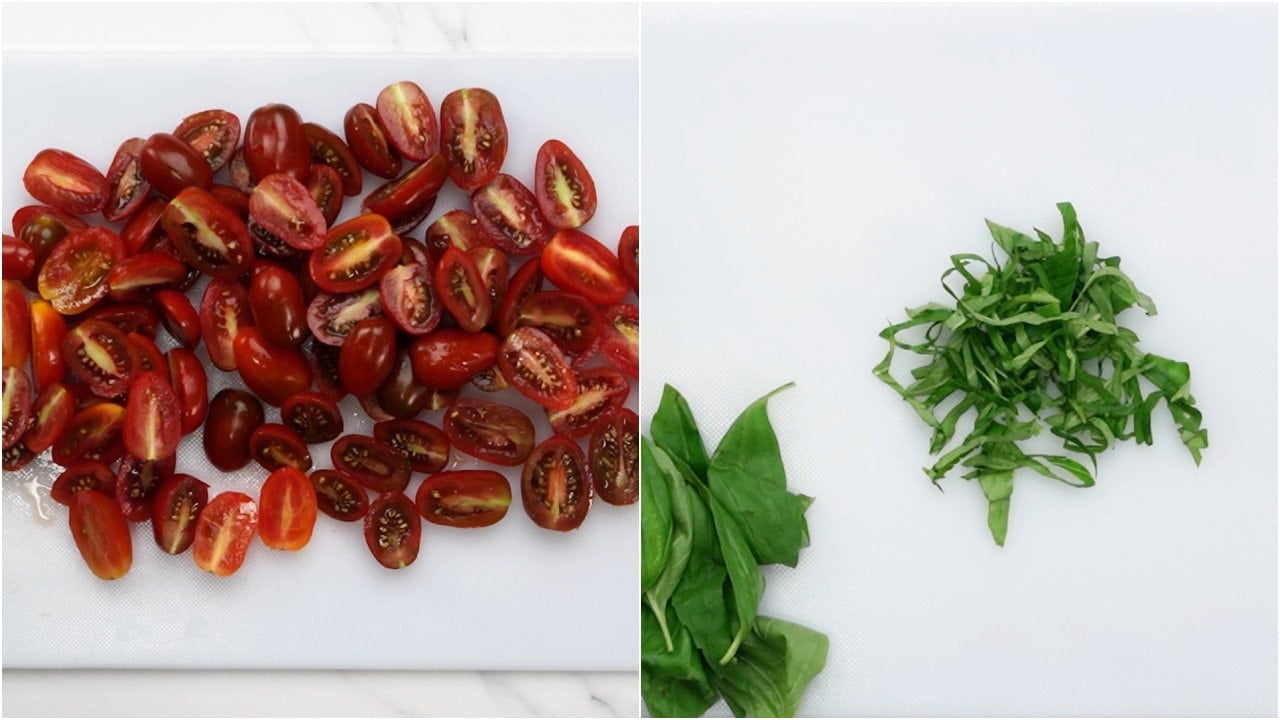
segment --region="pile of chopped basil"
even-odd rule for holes
[[[661,717],[699,717],[722,696],[737,717],[794,717],[804,690],[825,664],[829,640],[825,635],[805,627],[757,613],[765,583],[759,566],[778,563],[793,567],[809,539],[805,513],[813,499],[788,491],[777,439],[767,415],[767,400],[789,384],[757,400],[736,419],[710,458],[686,400],[668,384],[642,447],[642,696],[651,715]]]
[[[989,502],[988,524],[996,544],[1005,544],[1014,472],[1021,467],[1080,488],[1095,484],[1092,470],[1071,456],[1027,454],[1018,444],[1046,429],[1061,440],[1064,450],[1084,456],[1096,472],[1096,456],[1119,440],[1152,444],[1151,415],[1162,399],[1197,466],[1209,441],[1191,393],[1189,365],[1138,349],[1138,335],[1117,323],[1117,316],[1134,305],[1154,316],[1155,306],[1120,269],[1119,257],[1100,257],[1098,243],[1086,241],[1071,203],[1060,203],[1064,229],[1060,244],[1038,229],[1036,239],[987,220],[992,237],[1008,259],[1003,265],[974,254],[954,254],[941,282],[955,302],[954,308],[933,304],[907,310],[907,321],[887,327],[879,335],[890,343],[887,355],[872,371],[909,403],[933,432],[930,454],[946,451],[925,472],[936,485],[956,464],[968,469],[962,477],[978,481]],[[922,355],[927,362],[911,371],[911,383],[904,386],[889,373],[896,349]],[[962,441],[948,449],[961,418],[971,413],[974,427]],[[922,341],[906,342],[903,332],[925,327]]]

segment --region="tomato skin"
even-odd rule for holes
[[[485,332],[471,333],[451,328],[442,328],[420,337],[409,346],[415,380],[428,387],[447,390],[462,387],[477,373],[494,366],[497,360],[500,342],[496,336]]]
[[[115,397],[125,393],[138,369],[138,360],[125,334],[116,327],[99,320],[89,319],[83,321],[66,335],[63,341],[62,353],[73,375],[88,385],[95,394],[101,397]]]
[[[344,132],[347,145],[358,162],[364,169],[379,177],[391,179],[399,175],[402,164],[402,160],[391,144],[374,107],[366,103],[358,103],[349,110],[344,118]]]
[[[594,180],[578,156],[559,139],[548,139],[540,148],[536,156],[534,192],[543,215],[550,223],[558,228],[578,228],[593,218],[598,202]]]
[[[348,474],[339,470],[321,469],[312,472],[309,479],[316,493],[319,511],[337,520],[344,522],[352,522],[362,519],[368,511],[368,497],[366,491]]]
[[[396,352],[390,374],[373,396],[379,406],[385,413],[393,418],[412,418],[425,411],[433,408],[433,401],[436,391],[418,382],[414,375],[411,356],[408,347],[399,347]]]
[[[209,357],[214,365],[225,372],[237,369],[234,351],[234,339],[242,329],[253,325],[253,318],[249,302],[248,291],[242,283],[232,279],[214,278],[208,284],[202,297],[200,312],[202,334]]]
[[[392,446],[373,437],[358,435],[343,435],[332,445],[330,455],[334,468],[344,471],[366,488],[378,493],[399,492],[407,487],[411,470],[407,458]]]
[[[251,268],[254,261],[252,240],[247,227],[237,214],[220,203],[208,191],[196,186],[189,186],[182,190],[169,202],[161,216],[161,225],[184,261],[204,273],[217,278],[232,279],[245,275]]]
[[[554,431],[572,438],[579,438],[589,435],[609,421],[612,416],[622,408],[630,392],[630,385],[620,371],[607,367],[593,367],[577,373],[578,397],[573,404],[565,409],[548,411],[548,419]]]
[[[169,350],[165,355],[170,382],[178,399],[180,414],[180,433],[186,436],[202,426],[208,408],[207,377],[203,364],[193,351],[179,346]]]
[[[395,448],[408,459],[412,471],[430,473],[442,470],[448,463],[450,447],[449,439],[442,430],[428,423],[410,418],[399,418],[375,423],[373,429],[375,438]]]
[[[389,85],[379,92],[376,101],[376,112],[390,143],[402,157],[413,162],[420,162],[435,154],[439,143],[439,129],[434,107],[429,98],[419,85],[411,81],[399,81]]]
[[[489,183],[500,171],[506,156],[508,145],[508,131],[499,101],[490,91],[480,88],[464,88],[449,93],[442,102],[440,116],[441,131],[440,148],[448,160],[450,178],[459,187],[468,191]]]
[[[28,242],[20,238],[7,234],[3,234],[3,253],[2,276],[4,280],[21,281],[31,276],[35,269],[36,259],[35,251]]]
[[[317,392],[329,400],[335,403],[345,398],[348,394],[341,386],[340,379],[338,375],[338,360],[339,348],[313,339],[304,343],[302,347],[304,355],[311,366]]]
[[[141,152],[146,142],[140,138],[132,138],[124,141],[116,152],[106,175],[109,185],[109,197],[103,209],[103,218],[109,222],[115,222],[131,216],[145,203],[152,188],[150,184],[143,175],[141,164]]]
[[[334,401],[320,392],[306,391],[297,394],[285,400],[281,408],[281,416],[284,425],[294,431],[304,443],[311,444],[329,442],[342,434],[344,423],[342,416]]]
[[[3,372],[3,449],[8,450],[17,444],[28,430],[32,417],[32,404],[33,400],[31,383],[25,369],[17,367],[4,367]]]
[[[154,293],[155,304],[160,308],[160,320],[168,332],[182,347],[193,348],[198,345],[202,336],[202,325],[200,315],[185,294],[171,290],[161,290]]]
[[[331,293],[348,293],[363,289],[378,282],[383,275],[395,265],[402,252],[402,243],[385,218],[375,214],[364,214],[342,223],[329,230],[322,245],[312,252],[309,263],[311,276],[321,289]]]
[[[54,462],[65,467],[84,460],[98,460],[110,463],[122,457],[124,450],[121,436],[125,411],[123,406],[110,402],[100,402],[77,411],[64,431],[55,442],[52,451],[52,458]]]
[[[258,328],[251,326],[240,330],[232,343],[238,373],[248,388],[270,405],[277,406],[292,395],[309,389],[312,381],[310,366],[300,351],[295,348],[276,347],[266,341]]]
[[[109,289],[106,279],[113,265],[125,257],[125,248],[118,235],[109,229],[94,227],[69,233],[53,247],[41,268],[37,280],[40,295],[51,303],[58,312],[67,315],[78,314],[87,310],[106,297]]]
[[[151,521],[155,540],[158,547],[168,554],[175,555],[185,552],[193,544],[199,515],[208,504],[208,484],[188,474],[176,473],[166,478],[157,490],[152,507]]]
[[[99,461],[89,460],[72,465],[58,475],[50,489],[50,498],[61,505],[70,506],[73,494],[92,489],[114,498],[116,480],[115,474],[107,464]]]
[[[379,315],[359,321],[353,328],[339,352],[339,374],[343,387],[350,393],[358,396],[372,393],[382,385],[392,370],[396,351],[396,328],[391,322]]]
[[[311,481],[303,471],[292,467],[282,467],[271,472],[263,484],[260,491],[258,532],[265,545],[277,550],[296,551],[305,547],[311,538],[318,515],[317,497]]]
[[[310,149],[312,161],[333,168],[341,178],[344,194],[348,196],[358,196],[363,190],[363,171],[350,149],[344,141],[326,128],[314,123],[304,123],[303,127]]]
[[[548,409],[554,410],[563,409],[573,404],[578,395],[577,382],[568,361],[563,353],[546,334],[533,328],[522,327],[509,334],[499,349],[497,363],[507,381],[518,391]]]
[[[159,369],[138,374],[130,385],[124,423],[124,440],[126,452],[141,460],[159,460],[175,456],[181,436],[180,416],[181,408],[177,395],[170,385],[164,366]]]
[[[364,519],[364,531],[367,545],[375,558],[381,565],[389,569],[401,569],[413,563],[419,553],[421,537],[421,518],[413,501],[402,492],[389,492],[380,495],[372,502]]]
[[[46,149],[37,153],[23,174],[23,185],[31,196],[40,202],[72,215],[88,215],[103,210],[110,193],[109,184],[105,176],[88,162],[66,151],[55,149]]]
[[[88,228],[87,223],[75,214],[64,211],[49,205],[26,205],[17,209],[12,216],[11,226],[15,234],[31,243],[35,248],[36,242],[28,235],[38,228],[43,232],[53,232],[59,236],[52,239],[55,241],[68,232]],[[35,220],[33,227],[26,227]]]
[[[497,403],[475,398],[461,398],[446,410],[443,420],[443,430],[451,445],[462,452],[494,464],[509,467],[519,466],[527,459],[535,444],[535,431],[531,419],[518,409]]]
[[[207,456],[214,466],[226,472],[237,470],[248,464],[252,458],[250,442],[253,432],[266,420],[262,404],[257,398],[245,391],[232,388],[226,388],[217,393],[209,404],[203,437],[203,445]]]
[[[295,276],[281,266],[272,264],[256,268],[249,284],[247,299],[253,318],[253,323],[267,342],[278,347],[299,347],[307,336],[307,305],[302,288]]]
[[[192,545],[193,559],[198,567],[217,576],[229,576],[241,567],[257,529],[258,519],[257,505],[251,497],[241,492],[226,491],[212,498],[198,516]]]
[[[491,470],[463,470],[438,473],[425,479],[416,494],[416,505],[421,516],[429,522],[440,525],[463,528],[487,527],[497,523],[505,517],[512,499],[510,483],[502,474]]]
[[[212,172],[206,160],[188,144],[179,138],[167,133],[157,133],[150,136],[141,149],[139,162],[142,175],[161,196],[171,198],[177,196],[184,188],[195,186],[207,190],[212,186]]]
[[[531,294],[521,305],[516,326],[535,328],[547,334],[565,354],[577,356],[588,356],[595,348],[601,332],[601,320],[598,313],[589,301],[579,295],[561,291],[542,291]]]
[[[427,334],[439,324],[442,314],[442,307],[434,289],[434,273],[425,264],[415,262],[396,266],[389,270],[379,282],[379,293],[383,310],[396,324],[400,330],[410,335],[419,336]]]
[[[306,444],[296,431],[285,425],[276,423],[265,423],[254,430],[250,437],[250,453],[259,464],[268,471],[275,471],[285,466],[305,472],[311,469],[313,461]]]
[[[633,378],[638,379],[640,349],[639,311],[638,306],[630,304],[620,304],[604,309],[602,313],[602,329],[601,354],[612,364]]]
[[[32,325],[32,308],[21,286],[15,281],[5,280],[0,283],[0,303],[2,310],[0,325],[3,329],[3,336],[0,351],[3,367],[23,367],[31,355],[33,338]]]
[[[488,323],[492,315],[492,301],[479,270],[470,255],[451,246],[444,251],[435,270],[435,287],[443,307],[455,320],[460,328],[468,332],[478,332]]]
[[[237,147],[241,131],[241,125],[237,116],[228,111],[220,109],[209,109],[192,114],[183,119],[172,134],[193,148],[206,162],[212,172],[216,172],[228,163]]]
[[[499,336],[505,337],[516,329],[522,305],[530,296],[541,289],[543,277],[540,260],[532,259],[523,264],[512,276],[508,284],[507,292],[496,311],[495,328]]]
[[[639,294],[639,228],[636,224],[625,228],[620,237],[617,252],[617,256],[622,271],[633,291]]]
[[[427,216],[434,206],[437,194],[447,179],[446,166],[442,155],[436,154],[399,177],[379,186],[360,203],[362,210],[386,217],[396,234],[403,235],[417,227]]]
[[[69,425],[76,410],[74,398],[69,390],[60,382],[48,383],[33,402],[31,409],[32,422],[30,427],[21,440],[30,451],[38,455],[51,447]]]
[[[593,488],[587,475],[585,459],[577,443],[557,434],[539,444],[524,463],[521,482],[522,503],[526,512],[536,525],[546,529],[565,532],[578,528],[588,514],[593,494]]]
[[[94,575],[105,580],[119,579],[129,572],[132,562],[132,543],[129,525],[113,500],[104,493],[92,489],[72,494],[70,504],[69,527],[80,555]]]
[[[479,222],[486,243],[499,248],[513,256],[522,257],[535,255],[543,249],[555,228],[543,217],[533,193],[517,179],[509,175],[500,173],[491,181],[473,191],[470,198],[473,212]]]
[[[176,457],[172,455],[163,459],[145,461],[126,453],[121,460],[117,469],[115,487],[116,499],[127,520],[131,522],[142,522],[150,518],[157,493],[164,480],[173,474],[176,466]]]
[[[244,132],[244,161],[248,168],[251,182],[256,185],[269,175],[284,172],[299,182],[305,182],[311,161],[310,147],[303,129],[301,117],[292,107],[284,104],[268,104],[253,111],[246,122]]]
[[[557,232],[543,251],[540,262],[545,276],[555,285],[567,291],[581,295],[596,305],[610,305],[620,302],[627,294],[629,287],[618,260],[609,249],[591,236],[576,230],[566,229]]]
[[[324,217],[305,183],[310,173],[309,166],[301,181],[286,173],[274,173],[260,178],[249,197],[249,212],[251,220],[264,230],[279,239],[291,248],[308,251],[319,247],[324,241],[328,228]]]

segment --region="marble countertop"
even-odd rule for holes
[[[209,4],[79,5],[70,13],[64,4],[5,4],[0,14],[4,52],[242,52],[267,53],[636,54],[640,45],[637,4],[470,4],[352,3]],[[334,671],[29,670],[4,669],[2,714],[9,716],[387,716],[639,716],[640,704],[637,673]]]

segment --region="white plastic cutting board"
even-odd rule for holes
[[[66,509],[46,501],[52,521],[37,521],[19,477],[4,477],[3,658],[5,667],[77,667],[632,670],[639,665],[636,623],[639,508],[595,504],[580,530],[565,535],[537,529],[519,507],[518,472],[511,472],[516,496],[507,518],[492,528],[466,532],[426,525],[418,562],[403,571],[385,571],[368,555],[359,524],[343,524],[321,516],[311,543],[300,553],[284,554],[255,543],[241,572],[219,580],[196,569],[189,554],[170,558],[155,548],[148,525],[134,527],[134,568],[122,581],[100,582],[85,569],[66,530]],[[108,57],[4,57],[3,196],[6,231],[13,209],[31,202],[21,187],[21,173],[34,153],[47,146],[69,149],[105,170],[120,140],[173,129],[186,114],[213,107],[231,109],[243,120],[258,105],[281,101],[341,134],[342,115],[357,101],[372,103],[383,86],[404,78],[418,82],[437,105],[453,88],[484,86],[499,96],[511,134],[505,170],[531,185],[536,150],[545,139],[558,136],[576,151],[594,175],[600,198],[598,213],[584,229],[612,247],[624,226],[638,222],[638,75],[635,57],[487,57],[433,56],[377,57]],[[243,489],[255,495],[265,473],[255,466],[226,476],[209,470],[197,435],[180,448],[179,470],[199,475],[216,490]],[[348,432],[371,427],[358,405],[350,398],[343,404]],[[465,195],[451,186],[443,193],[431,217],[465,204]],[[544,418],[510,390],[502,398],[534,415],[540,441],[550,434]],[[210,396],[234,376],[211,370]],[[329,466],[327,446],[312,447],[318,466]],[[47,487],[53,476],[51,466],[36,474]],[[455,467],[475,464],[454,452]],[[366,175],[366,193],[381,181]],[[440,410],[423,416],[438,426]]]
[[[797,568],[769,570],[762,611],[826,630],[831,640],[828,664],[799,708],[805,716],[1274,716],[1276,711],[1277,380],[1276,6],[1037,5],[960,6],[872,4],[765,7],[645,7],[642,22],[646,329],[642,405],[653,409],[665,381],[683,390],[711,442],[749,402],[786,381],[797,383],[769,405],[793,489],[817,497],[808,514],[812,539]],[[887,349],[877,333],[910,306],[948,300],[938,281],[953,252],[990,253],[984,217],[1020,229],[1061,233],[1057,201],[1073,201],[1085,230],[1155,300],[1160,315],[1128,317],[1147,349],[1189,361],[1211,444],[1196,468],[1166,415],[1156,422],[1154,447],[1121,446],[1099,458],[1098,485],[1082,491],[1023,473],[1015,480],[1007,547],[991,543],[981,490],[955,476],[936,491],[920,469],[930,463],[927,430],[907,405],[870,374]]]

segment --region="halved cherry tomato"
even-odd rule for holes
[[[393,231],[385,218],[374,214],[363,214],[329,229],[323,244],[312,252],[309,265],[312,278],[321,289],[333,293],[354,292],[374,284],[397,262],[402,250],[400,239]]]
[[[301,180],[286,173],[273,173],[260,179],[250,195],[249,211],[252,221],[290,247],[301,250],[313,250],[323,244],[328,227],[325,219],[305,183],[310,167]]]
[[[448,160],[450,177],[456,185],[464,190],[472,190],[489,182],[499,173],[507,152],[508,142],[507,128],[499,101],[490,91],[479,88],[464,88],[449,93],[442,102],[440,117],[441,129],[440,148]]]
[[[149,137],[141,149],[139,162],[142,175],[161,196],[171,198],[176,196],[185,188],[195,186],[207,191],[212,184],[212,172],[206,160],[191,146],[178,137],[168,133],[155,133]]]
[[[362,485],[378,493],[403,491],[408,484],[410,473],[408,459],[394,447],[373,437],[358,435],[343,435],[332,445],[330,453],[333,466],[349,474]]]
[[[434,106],[420,86],[411,81],[399,81],[386,86],[377,96],[376,111],[390,143],[404,158],[414,162],[420,162],[435,154],[439,143],[439,131]]]
[[[601,354],[612,364],[634,378],[638,378],[639,364],[639,313],[638,306],[629,304],[620,304],[604,309],[602,313],[602,325]]]
[[[625,377],[617,370],[607,367],[593,367],[577,373],[578,396],[572,405],[562,409],[548,411],[548,419],[554,432],[575,438],[584,437],[603,425],[623,406],[630,392],[630,386]]]
[[[122,229],[120,235],[128,255],[136,254],[154,238],[164,235],[163,230],[159,223],[164,210],[167,204],[163,199],[153,198],[145,203],[132,215],[128,219]]]
[[[203,294],[200,312],[202,333],[208,354],[214,365],[225,372],[237,369],[234,353],[234,340],[241,329],[254,325],[249,300],[248,291],[243,284],[233,279],[214,278],[210,281]]]
[[[527,514],[539,527],[559,531],[570,531],[580,526],[589,510],[593,494],[591,482],[587,475],[585,459],[577,443],[557,434],[537,445],[524,464],[521,487],[522,503]]]
[[[425,265],[417,262],[394,267],[383,276],[379,284],[379,292],[383,309],[402,331],[408,334],[418,336],[428,333],[438,325],[442,314],[442,308],[434,290],[433,272]]]
[[[300,182],[305,182],[311,159],[310,147],[303,129],[301,117],[292,107],[284,104],[270,104],[258,108],[251,113],[244,127],[244,159],[249,171],[251,182],[257,184],[271,174],[284,172]]]
[[[38,152],[24,172],[23,183],[28,193],[37,200],[72,215],[86,215],[100,211],[104,208],[110,193],[109,183],[102,173],[86,161],[66,151],[55,149],[46,149]]]
[[[50,489],[50,498],[62,505],[70,505],[73,494],[87,490],[95,490],[114,498],[116,475],[107,464],[100,461],[89,460],[75,464],[65,469],[54,481]]]
[[[240,121],[236,115],[221,109],[211,109],[198,112],[184,118],[174,131],[173,134],[191,146],[207,163],[212,172],[216,172],[228,163],[237,147],[241,131]]]
[[[13,471],[20,470],[31,462],[37,456],[20,440],[15,446],[3,450],[3,456],[1,465],[4,471]]]
[[[133,349],[133,354],[137,362],[136,374],[154,370],[164,370],[165,366],[163,355],[153,340],[142,334],[135,332],[126,334],[126,338]]]
[[[141,153],[146,141],[140,138],[132,138],[124,141],[119,147],[106,175],[109,185],[109,197],[103,209],[103,217],[109,222],[119,221],[134,214],[146,201],[151,189],[150,183],[144,178],[141,166]]]
[[[32,420],[28,430],[21,440],[32,453],[39,454],[52,446],[70,424],[72,417],[76,411],[74,398],[70,391],[60,382],[54,382],[47,385],[40,393],[32,404],[31,413]]]
[[[444,414],[443,429],[452,446],[467,454],[498,465],[514,467],[524,463],[534,446],[535,433],[533,424],[529,417],[516,408],[476,398],[462,398],[451,405]]]
[[[189,434],[202,426],[208,407],[207,374],[200,360],[191,350],[180,347],[171,348],[165,355],[168,373],[171,384],[178,399],[180,414],[180,430],[182,435]]]
[[[355,196],[362,192],[363,180],[363,171],[347,144],[339,137],[324,127],[313,123],[304,123],[303,127],[309,146],[313,163],[323,164],[335,170],[341,178],[344,195]]]
[[[522,327],[509,334],[499,349],[497,363],[507,381],[518,391],[548,409],[562,409],[573,404],[579,394],[576,379],[564,354],[546,334],[533,328]]]
[[[373,428],[375,438],[384,442],[398,450],[408,459],[412,471],[430,473],[436,472],[444,468],[449,458],[450,444],[447,436],[442,430],[428,423],[410,418],[398,418],[376,423]]]
[[[158,547],[168,554],[176,555],[184,552],[193,544],[199,515],[208,504],[208,484],[188,474],[176,473],[166,478],[161,484],[154,499],[151,518],[154,537]]]
[[[403,161],[391,145],[374,107],[366,103],[358,103],[350,109],[344,118],[344,132],[347,145],[361,166],[376,176],[389,179],[398,176]]]
[[[378,389],[373,397],[384,412],[394,418],[412,418],[424,411],[432,409],[436,391],[418,382],[415,377],[410,352],[407,347],[399,347],[396,352],[391,371],[387,379]]]
[[[53,446],[52,458],[54,462],[65,467],[84,460],[98,460],[109,463],[118,459],[125,453],[121,436],[125,411],[123,406],[110,402],[101,402],[78,411]]]
[[[601,332],[601,320],[598,313],[589,301],[579,295],[561,291],[544,291],[531,294],[521,305],[517,320],[518,327],[532,327],[545,333],[567,354],[578,356],[590,354],[595,348]]]
[[[65,215],[47,206],[27,206],[15,214],[15,220],[21,215],[28,218],[24,224],[17,226],[17,239],[28,244],[31,248],[34,255],[34,265],[23,281],[23,285],[34,292],[38,292],[38,277],[53,247],[70,232],[69,226],[63,224],[54,215]],[[27,208],[34,208],[34,211],[23,213]]]
[[[280,259],[291,259],[298,256],[304,252],[289,245],[282,239],[256,222],[251,216],[247,223],[247,228],[252,239],[255,250],[259,256]]]
[[[278,406],[291,396],[310,388],[312,380],[310,366],[299,350],[274,346],[267,342],[255,326],[243,328],[237,333],[233,345],[237,371],[248,388],[270,405]]]
[[[16,445],[27,431],[32,418],[33,393],[30,381],[25,369],[17,367],[4,367],[3,372],[3,448],[8,449]]]
[[[421,537],[421,519],[414,502],[403,493],[398,491],[380,494],[370,506],[364,520],[364,532],[367,545],[375,558],[380,564],[389,569],[401,569],[413,563],[419,552]]]
[[[249,282],[248,301],[256,327],[267,342],[279,347],[297,347],[307,338],[307,307],[302,288],[296,276],[279,265],[260,263]]]
[[[639,226],[633,225],[624,228],[619,240],[617,255],[622,271],[633,291],[639,294]]]
[[[26,205],[17,209],[12,216],[11,226],[15,234],[31,243],[35,247],[36,243],[31,234],[38,230],[41,234],[52,232],[58,236],[51,239],[55,242],[68,232],[87,228],[88,224],[74,213],[70,213],[49,205]],[[31,227],[27,225],[33,221],[37,221]]]
[[[382,316],[373,316],[360,321],[353,327],[340,351],[339,358],[339,374],[343,387],[352,394],[359,396],[371,393],[380,387],[391,373],[396,351],[396,327]]]
[[[477,373],[494,366],[497,360],[500,343],[496,336],[485,332],[471,333],[451,328],[441,328],[417,339],[409,346],[414,376],[419,383],[436,389],[453,389],[462,387]]]
[[[383,310],[379,287],[370,287],[356,292],[331,294],[324,292],[318,293],[308,306],[307,313],[308,326],[317,341],[330,346],[339,347],[344,343],[347,336],[357,323],[366,318],[381,314]]]
[[[295,433],[304,443],[311,444],[327,442],[333,440],[342,433],[344,423],[341,414],[333,400],[319,392],[306,391],[297,394],[285,400],[281,408],[281,416],[284,425]]]
[[[521,257],[535,255],[543,249],[555,229],[542,214],[533,193],[517,179],[507,174],[498,174],[492,181],[473,191],[470,198],[473,212],[488,243],[505,251],[512,255]]]
[[[398,235],[406,234],[420,224],[432,210],[438,193],[447,179],[446,166],[442,155],[436,154],[399,177],[379,186],[362,201],[361,207],[364,211],[384,216]]]
[[[35,299],[31,304],[32,363],[34,387],[40,390],[60,381],[65,377],[66,365],[62,352],[63,340],[67,333],[66,320],[48,302],[41,299]],[[9,311],[7,305],[4,310],[7,319]]]
[[[416,504],[419,514],[429,522],[440,525],[464,528],[486,527],[495,524],[505,517],[512,499],[510,483],[502,474],[491,470],[463,470],[439,473],[426,478],[417,491]]]
[[[161,225],[185,261],[202,272],[214,277],[232,279],[246,274],[252,266],[254,260],[252,240],[247,227],[235,212],[222,205],[208,191],[196,186],[191,186],[184,189],[168,203],[161,217]]]
[[[252,458],[250,442],[253,432],[266,420],[262,403],[250,393],[235,388],[227,388],[222,390],[210,401],[203,436],[203,445],[207,456],[215,467],[226,472],[237,470],[248,464]]]
[[[635,412],[627,408],[621,408],[592,432],[588,444],[588,469],[596,494],[604,501],[614,505],[625,505],[635,503],[639,495],[639,463],[640,443],[639,420]]]
[[[38,277],[39,294],[63,315],[71,315],[84,312],[105,297],[109,289],[106,279],[113,265],[125,257],[125,248],[118,235],[109,229],[96,227],[72,232],[61,239],[52,249],[41,268]]]
[[[94,575],[105,580],[118,579],[128,573],[132,563],[132,544],[129,526],[119,508],[112,499],[105,494],[94,490],[73,493],[70,504],[69,526],[80,555]]]
[[[296,431],[285,425],[276,423],[263,423],[250,436],[250,453],[261,466],[269,471],[273,471],[283,467],[290,467],[304,472],[311,469],[313,460],[306,444]]]
[[[117,501],[129,522],[142,522],[150,518],[156,495],[164,480],[174,473],[176,465],[176,457],[172,455],[166,458],[155,460],[142,460],[126,453],[121,460],[116,472],[115,492]]]
[[[123,437],[126,451],[131,455],[141,460],[158,460],[175,456],[181,436],[180,416],[181,408],[178,398],[170,384],[164,366],[157,370],[142,372],[136,376],[129,388]]]
[[[318,515],[317,495],[308,476],[301,470],[290,467],[282,467],[271,472],[263,484],[260,490],[258,531],[265,545],[278,550],[295,551],[304,548],[311,538]]]
[[[543,215],[553,225],[559,228],[577,228],[589,221],[594,214],[597,206],[597,197],[594,181],[579,157],[564,143],[556,139],[549,139],[540,148],[536,157],[534,192]]]
[[[111,299],[118,302],[146,300],[150,291],[160,288],[177,286],[187,275],[187,266],[179,259],[166,253],[157,251],[145,251],[122,259],[115,263],[107,276],[107,283]]]
[[[0,283],[1,290],[0,299],[2,306],[2,315],[0,325],[3,329],[2,350],[3,367],[24,367],[30,357],[33,337],[32,330],[32,308],[21,286],[15,281],[5,280]]]
[[[161,321],[168,332],[182,347],[193,348],[199,344],[202,336],[202,325],[200,315],[185,294],[171,290],[160,290],[155,293],[155,304],[159,307]]]
[[[495,329],[500,336],[505,337],[516,329],[521,306],[526,299],[541,288],[543,277],[540,261],[536,259],[529,259],[512,276],[508,284],[507,292],[496,312]]]
[[[332,518],[345,522],[352,522],[364,518],[368,509],[368,498],[366,490],[362,487],[348,474],[340,470],[323,469],[312,472],[309,478],[317,497],[318,509]]]
[[[22,281],[32,275],[35,269],[36,259],[35,251],[26,240],[7,234],[3,234],[3,254],[2,277],[6,280]]]
[[[137,370],[138,362],[125,334],[116,327],[103,321],[90,319],[84,321],[66,335],[63,341],[63,355],[73,375],[88,385],[95,394],[101,397],[113,397],[125,394]]]
[[[237,571],[242,565],[257,528],[258,518],[257,505],[251,497],[241,492],[227,491],[212,498],[198,517],[192,547],[194,561],[199,568],[218,576],[228,576]]]
[[[577,230],[565,229],[557,232],[543,251],[540,262],[546,278],[562,289],[578,294],[598,305],[610,305],[619,302],[626,296],[629,286],[618,261],[611,251],[597,240]]]
[[[510,267],[509,258],[503,251],[493,247],[481,246],[466,251],[475,263],[487,293],[490,298],[492,311],[496,311],[499,307],[507,292]]]
[[[96,306],[84,315],[84,321],[91,320],[100,321],[115,327],[124,333],[138,333],[154,338],[159,321],[156,311],[148,305],[137,303],[113,303]]]
[[[423,242],[407,237],[402,237],[402,254],[398,265],[417,264],[423,265],[429,268],[433,267],[434,263],[426,246]]]
[[[336,221],[342,209],[344,198],[342,179],[339,173],[328,165],[313,163],[309,171],[306,187],[326,223],[326,227]]]
[[[487,324],[492,315],[493,305],[480,272],[470,255],[451,246],[445,250],[435,270],[435,287],[443,306],[463,330],[476,333]]]
[[[459,209],[448,211],[428,226],[425,236],[425,241],[434,266],[439,260],[445,249],[452,246],[464,251],[483,245],[485,241],[477,218],[469,212]]]

